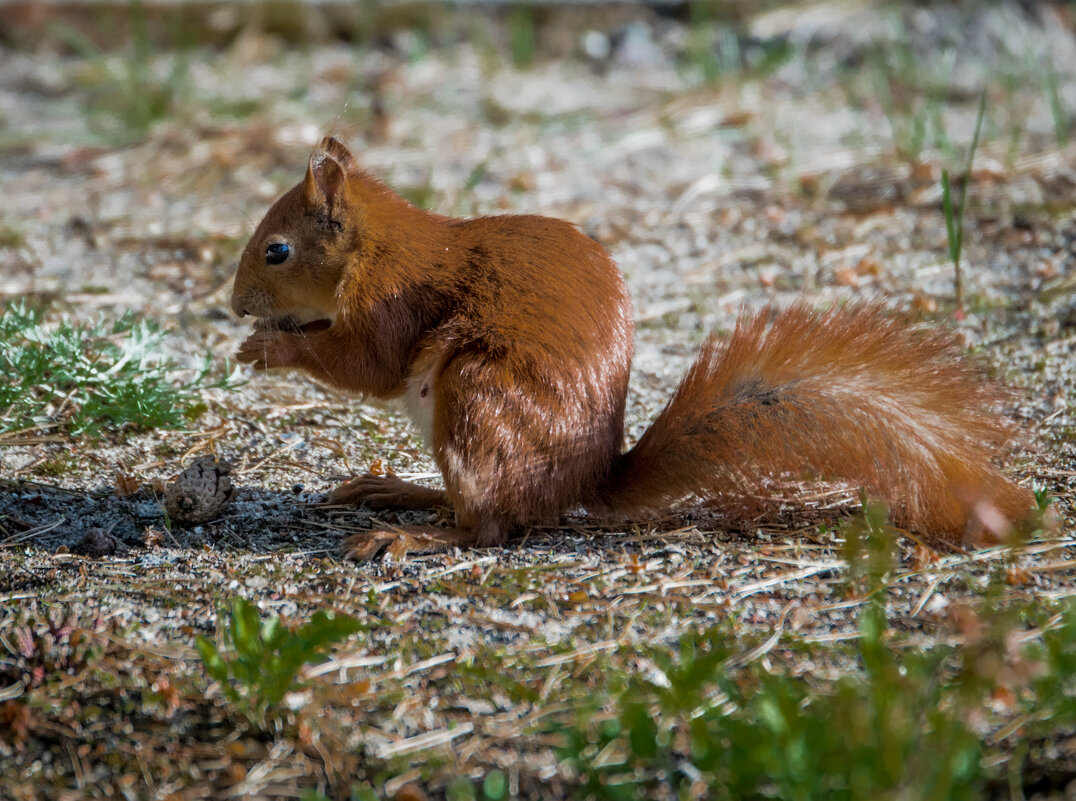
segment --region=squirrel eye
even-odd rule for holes
[[[274,243],[268,245],[266,251],[266,262],[273,265],[279,264],[286,260],[290,252],[290,248],[286,243]]]

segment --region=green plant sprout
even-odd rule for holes
[[[0,434],[48,427],[72,434],[94,437],[124,429],[178,428],[203,411],[202,392],[208,389],[229,389],[237,385],[236,374],[212,382],[206,378],[211,364],[209,355],[191,380],[176,380],[180,367],[162,354],[165,334],[155,323],[129,313],[112,322],[76,323],[65,317],[54,323],[47,322],[45,313],[19,301],[0,308],[0,373],[9,378],[0,384]]]
[[[204,636],[197,636],[195,644],[209,676],[219,682],[226,696],[238,705],[253,727],[264,727],[267,712],[281,702],[287,693],[302,685],[296,677],[303,666],[324,656],[330,646],[363,629],[363,625],[353,617],[318,611],[309,620],[295,631],[288,630],[277,615],[261,620],[257,607],[242,597],[232,599],[229,626],[221,631],[224,650]]]
[[[954,212],[950,178],[947,168],[942,170],[942,202],[946,223],[949,252],[954,268],[954,288],[957,319],[964,319],[964,285],[961,264],[961,254],[963,241],[965,212],[967,205],[967,193],[974,158],[978,143],[985,111],[986,95],[985,90],[980,97],[975,129],[968,156],[967,164],[961,182],[961,194],[959,206]]]
[[[1045,516],[1055,500],[1049,493],[1047,488],[1043,486],[1037,486],[1033,489],[1036,506],[1036,510],[1040,516]]]
[[[1058,82],[1058,76],[1052,68],[1047,68],[1043,79],[1053,122],[1057,147],[1065,147],[1068,143],[1071,124],[1071,119],[1065,108]]]
[[[509,17],[509,34],[511,55],[513,63],[517,69],[526,69],[533,66],[535,57],[537,38],[535,12],[533,8],[525,4],[517,3],[512,5]]]

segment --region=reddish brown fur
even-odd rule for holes
[[[671,400],[636,446],[623,457],[608,503],[614,509],[662,508],[689,494],[707,495],[744,509],[774,475],[806,473],[855,483],[888,502],[894,519],[950,545],[982,541],[991,534],[973,512],[978,504],[993,504],[1010,522],[1028,515],[1032,495],[1005,478],[988,461],[1008,437],[1005,422],[992,411],[1001,393],[960,357],[958,343],[947,332],[910,329],[877,307],[855,305],[818,314],[802,306],[742,318],[727,344],[711,337]]]
[[[805,474],[857,482],[890,502],[896,519],[948,545],[979,539],[979,510],[991,505],[1014,521],[1030,508],[1030,495],[989,466],[988,458],[1005,438],[1006,427],[991,410],[998,395],[963,360],[950,336],[910,330],[873,307],[855,306],[818,314],[801,307],[745,317],[727,344],[711,338],[666,408],[632,451],[622,454],[623,418],[633,334],[630,304],[620,273],[603,249],[566,222],[530,215],[457,220],[420,211],[359,169],[343,144],[328,138],[312,156],[305,180],[274,204],[248,244],[237,272],[232,307],[263,319],[238,355],[259,367],[296,366],[343,388],[384,398],[406,396],[417,422],[426,428],[447,488],[443,494],[384,478],[364,476],[337,490],[332,500],[415,507],[445,502],[456,512],[456,530],[412,531],[408,542],[498,544],[517,526],[555,518],[566,509],[582,505],[624,514],[665,507],[690,495],[710,496],[739,509],[777,474]],[[275,267],[264,260],[267,244],[284,240],[293,248],[291,258]],[[364,557],[388,536],[383,531],[350,541],[351,552]],[[276,323],[289,317],[296,324],[322,317],[333,322],[323,330],[281,330]]]

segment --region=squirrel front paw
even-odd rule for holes
[[[368,473],[352,480],[330,492],[326,499],[328,504],[364,504],[373,509],[401,508],[406,509],[429,509],[445,504],[445,499],[443,491],[425,488],[403,480],[393,475],[379,476]]]
[[[277,367],[286,367],[294,365],[295,350],[290,341],[293,335],[279,330],[257,329],[240,345],[236,355],[237,360],[242,363],[250,363],[255,369],[262,370]]]

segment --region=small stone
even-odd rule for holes
[[[653,38],[653,33],[649,25],[641,22],[634,22],[629,24],[615,37],[615,59],[623,67],[655,67],[661,64],[667,59],[660,46]]]
[[[171,520],[180,525],[195,525],[206,522],[218,515],[231,500],[233,489],[230,478],[230,466],[225,462],[219,462],[212,455],[195,459],[175,480],[167,489],[165,497],[165,508]]]
[[[100,528],[95,527],[88,530],[80,541],[71,548],[73,553],[95,558],[99,558],[113,555],[123,547],[117,538]]]
[[[608,36],[602,32],[594,30],[590,30],[583,35],[582,40],[582,46],[584,51],[589,58],[598,62],[604,62],[609,56],[611,52],[612,46]]]

